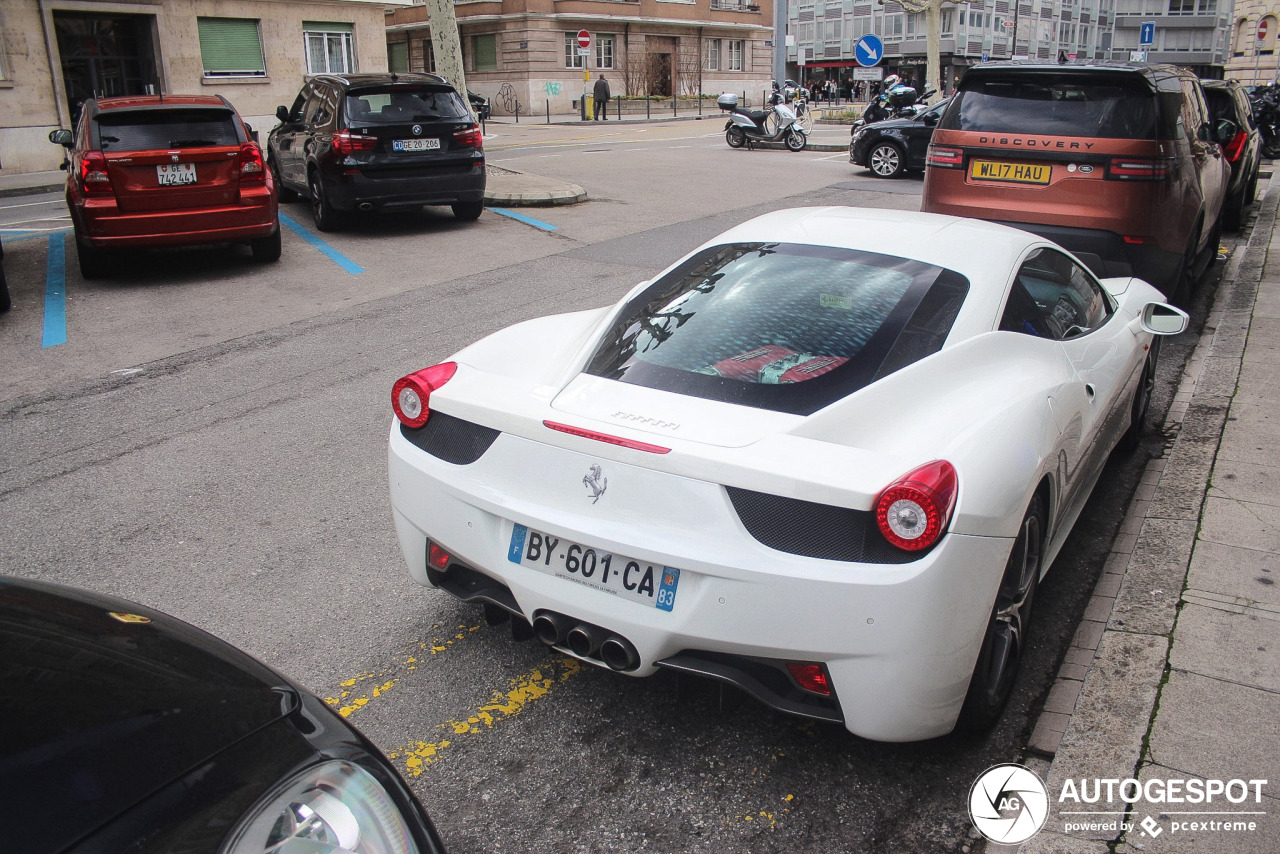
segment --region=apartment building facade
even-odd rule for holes
[[[725,91],[743,93],[756,102],[768,86],[773,55],[772,0],[459,0],[455,5],[468,89],[489,98],[495,115],[561,113],[571,110],[600,74],[605,77],[614,96],[718,94]],[[387,18],[388,57],[393,70],[435,71],[435,61],[426,7],[415,5],[394,10]],[[590,36],[590,46],[581,49],[577,40],[583,30]]]

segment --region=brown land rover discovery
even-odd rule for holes
[[[1191,72],[1172,66],[1097,62],[1057,65],[1004,61],[970,68],[938,124],[929,149],[922,210],[998,221],[1039,234],[1071,250],[1103,277],[1135,275],[1163,289],[1174,301],[1182,300],[1216,255],[1219,220],[1232,170],[1218,141],[1237,128],[1215,127],[1199,81]]]

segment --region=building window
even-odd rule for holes
[[[614,68],[614,54],[615,36],[612,34],[599,34],[595,36],[596,54],[596,67],[602,69],[610,69]]]
[[[198,33],[204,77],[265,76],[266,72],[258,21],[253,19],[213,18],[197,18]]]
[[[429,38],[422,40],[422,55],[423,61],[422,70],[433,74],[436,70],[436,65],[433,41]]]
[[[391,72],[409,72],[409,46],[407,42],[389,43],[387,47],[388,53],[388,70]]]
[[[728,40],[728,71],[744,71],[745,40]]]
[[[307,70],[309,74],[330,73],[349,73],[356,70],[353,52],[352,23],[304,22],[303,26],[307,65]]]
[[[720,65],[721,39],[708,39],[705,44],[706,49],[705,64],[705,70],[714,71],[720,71]]]
[[[585,56],[579,55],[579,48],[577,42],[577,32],[566,32],[564,35],[565,57],[565,68],[585,68]]]
[[[496,71],[498,66],[497,61],[497,45],[496,34],[484,34],[472,36],[472,54],[473,62],[472,71]]]

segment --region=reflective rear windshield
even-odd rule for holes
[[[974,76],[962,82],[960,91],[938,127],[947,129],[984,132],[1034,134],[1091,138],[1148,139],[1171,138],[1160,126],[1157,94],[1137,75],[1079,75],[1043,73]]]
[[[954,271],[897,257],[836,248],[780,243],[739,243],[706,249],[651,285],[626,305],[587,364],[588,374],[699,397],[806,415],[940,349],[968,292],[968,280]]]
[[[198,109],[115,111],[100,113],[95,121],[96,146],[104,151],[123,152],[175,148],[234,146],[241,142],[233,112],[221,108]]]
[[[370,126],[399,124],[428,121],[465,119],[470,115],[457,93],[449,87],[408,87],[400,85],[360,90],[349,93],[345,99],[345,111],[348,126]]]

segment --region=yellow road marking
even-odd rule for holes
[[[496,691],[490,701],[464,720],[453,720],[437,725],[436,729],[445,731],[445,736],[434,742],[414,741],[401,748],[385,751],[388,759],[401,761],[403,774],[415,778],[444,751],[455,743],[453,738],[487,732],[500,722],[516,716],[531,703],[549,694],[554,688],[581,672],[582,665],[575,659],[562,657],[545,662],[528,674],[511,679],[509,690],[504,693]]]
[[[429,642],[420,643],[417,650],[406,654],[403,659],[390,667],[376,673],[372,672],[363,673],[338,683],[341,690],[337,695],[324,698],[327,704],[338,707],[337,711],[344,718],[365,707],[368,703],[393,689],[403,674],[417,669],[420,654],[426,653],[432,656],[440,654],[480,629],[480,625],[470,626],[461,624],[451,638],[434,638]],[[365,686],[358,692],[354,690],[357,686],[374,681],[371,691]]]

